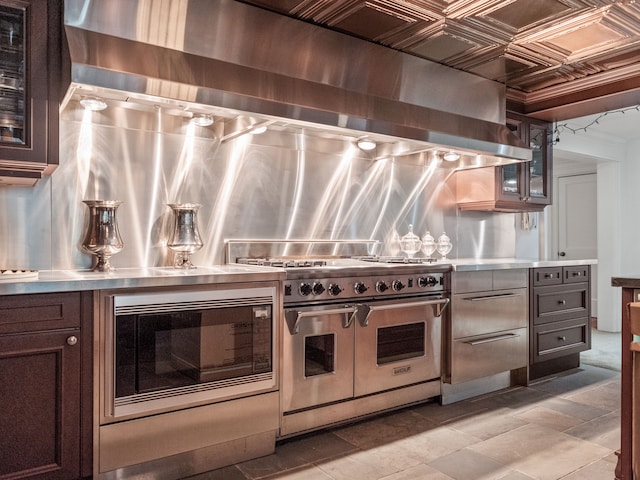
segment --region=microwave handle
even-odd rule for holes
[[[290,310],[285,310],[285,319],[291,335],[299,333],[299,325],[302,318],[324,316],[338,314],[352,314],[348,317],[345,317],[343,324],[343,328],[348,328],[351,324],[357,312],[358,308],[356,305],[348,305],[338,308],[306,311]]]
[[[418,301],[388,304],[384,305],[366,306],[368,309],[365,315],[359,313],[358,316],[361,326],[364,327],[368,326],[368,322],[371,312],[377,310],[385,310],[405,308],[420,306],[426,306],[431,305],[433,309],[434,317],[440,317],[444,309],[450,300],[447,298],[440,298],[438,299],[431,299]],[[366,305],[359,305],[360,309]]]

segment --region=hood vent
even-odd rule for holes
[[[232,0],[203,1],[183,0],[156,2],[141,0],[118,0],[111,2],[88,2],[84,0],[65,0],[65,28],[71,59],[71,83],[66,99],[92,94],[111,96],[117,91],[126,94],[127,101],[144,102],[152,98],[190,106],[191,110],[226,109],[267,122],[279,119],[365,134],[391,136],[416,142],[416,151],[438,148],[478,154],[496,164],[531,160],[531,152],[505,125],[505,90],[503,85],[377,45]]]

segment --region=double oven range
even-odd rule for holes
[[[365,242],[316,242],[260,242],[245,248],[245,255],[234,259],[240,263],[281,267],[285,268],[283,324],[281,330],[281,411],[280,434],[282,438],[378,412],[423,401],[441,395],[442,331],[449,298],[449,265],[440,265],[399,258],[387,258],[368,255],[372,246]]]

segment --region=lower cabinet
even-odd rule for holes
[[[591,348],[590,265],[578,265],[580,266],[549,267],[530,269],[531,320],[530,357],[529,378],[534,379],[581,365],[579,353]]]
[[[0,296],[0,478],[67,479],[87,477],[91,475],[91,416],[92,412],[91,371],[91,293],[74,293]]]

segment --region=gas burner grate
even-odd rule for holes
[[[236,263],[243,264],[261,266],[266,266],[282,268],[299,268],[323,266],[327,265],[327,261],[322,259],[297,259],[275,258],[239,258]]]
[[[436,258],[412,258],[401,256],[375,256],[370,256],[354,257],[354,259],[370,262],[385,263],[408,264],[415,264],[432,263],[436,262]]]

